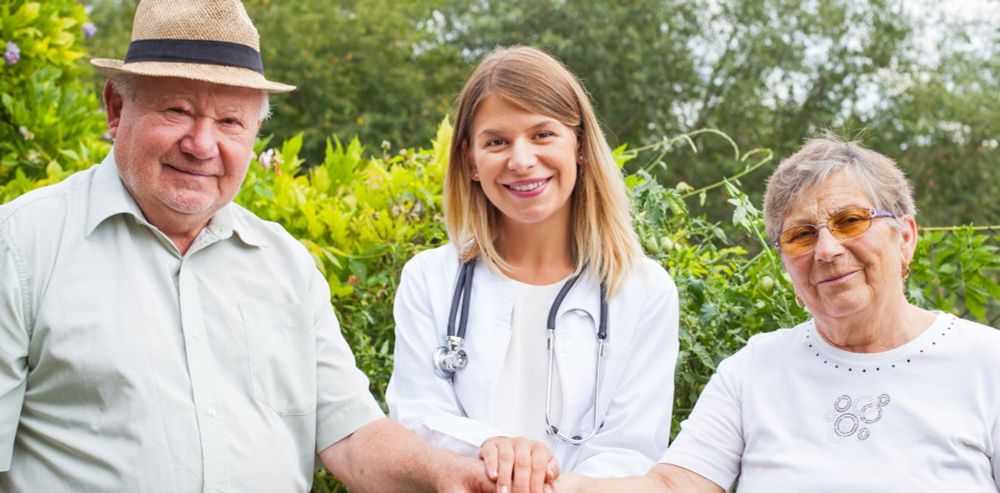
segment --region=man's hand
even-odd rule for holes
[[[330,472],[352,491],[357,493],[422,492],[470,493],[496,493],[494,481],[488,477],[481,461],[428,445],[415,434],[389,419],[381,419],[364,426],[320,452],[319,457]]]
[[[441,493],[496,493],[496,483],[488,477],[481,461],[468,457],[441,451],[433,461],[437,463],[434,470],[437,474],[435,490]]]
[[[490,478],[496,480],[496,488],[499,493],[540,493],[551,490],[550,485],[559,475],[558,463],[548,446],[538,441],[523,437],[510,437],[498,436],[487,439],[481,447],[480,456]]]

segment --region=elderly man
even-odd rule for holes
[[[267,93],[288,92],[295,87],[268,81],[262,75],[257,32],[238,0],[146,0],[138,6],[127,59],[91,62],[110,79],[104,89],[107,117],[115,142],[113,151],[102,164],[0,207],[0,491],[188,491],[284,492],[309,490],[316,459],[356,491],[491,490],[481,462],[431,448],[383,416],[340,331],[329,301],[328,286],[305,250],[278,225],[264,222],[231,201],[243,181],[259,126],[267,111]]]

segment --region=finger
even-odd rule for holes
[[[510,493],[512,485],[514,463],[515,461],[515,453],[513,445],[508,439],[500,444],[498,444],[498,451],[497,474],[497,489],[499,493]]]
[[[535,493],[542,493],[546,478],[549,464],[552,459],[551,454],[547,448],[540,444],[533,447],[531,458],[531,469],[530,492]]]
[[[495,480],[484,473],[481,473],[476,476],[472,486],[468,490],[469,492],[474,493],[478,492],[481,493],[498,493],[498,489]]]
[[[530,442],[517,441],[514,449],[515,455],[515,459],[513,471],[513,493],[528,493],[536,490],[531,490],[533,466],[532,461],[532,447]]]
[[[555,481],[559,477],[560,473],[558,462],[555,457],[552,457],[547,464],[546,473],[545,479],[546,483],[551,483]]]
[[[498,447],[495,441],[489,440],[482,445],[480,452],[480,457],[484,465],[487,475],[491,480],[496,481],[498,474],[498,462],[499,460]]]

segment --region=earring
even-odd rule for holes
[[[797,295],[795,295],[795,300],[796,304],[799,308],[803,308],[805,305],[804,301]]]
[[[904,264],[902,272],[902,277],[905,281],[910,276],[911,270],[909,266]]]
[[[473,170],[472,174],[472,178],[474,181],[478,181],[479,179],[479,175],[478,171],[474,170]]]

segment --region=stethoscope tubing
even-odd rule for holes
[[[447,326],[447,333],[448,337],[457,337],[464,340],[466,331],[470,304],[471,304],[471,295],[472,283],[475,267],[475,261],[468,261],[463,263],[458,277],[449,314]],[[454,323],[460,304],[461,306],[461,317],[457,330]]]
[[[585,436],[577,435],[569,436],[561,433],[557,427],[551,424],[550,414],[554,365],[556,317],[564,299],[580,277],[584,268],[575,273],[564,283],[553,302],[546,321],[548,362],[545,407],[545,417],[546,430],[549,435],[569,444],[580,445],[593,437],[601,427],[598,416],[598,408],[600,397],[600,384],[605,346],[608,335],[608,309],[606,297],[606,284],[602,281],[600,285],[600,311],[597,336],[598,344],[595,366],[595,383],[593,397],[593,423],[590,431]],[[461,264],[448,316],[446,343],[435,350],[433,361],[435,372],[441,377],[454,383],[454,376],[457,370],[466,367],[468,357],[462,348],[466,332],[471,299],[471,292],[476,260],[472,259]],[[452,356],[459,356],[460,364],[444,367],[454,360]],[[456,315],[459,315],[459,324],[455,326]]]

